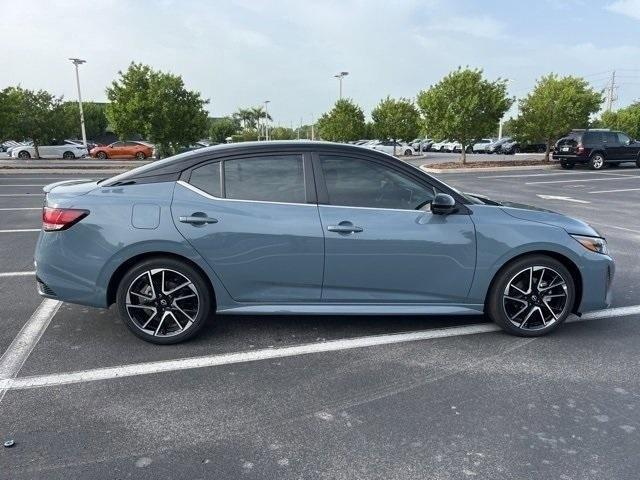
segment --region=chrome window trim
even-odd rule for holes
[[[378,207],[372,207],[350,206],[342,205],[322,204],[318,204],[319,207],[327,207],[336,208],[353,209],[376,210],[390,211],[409,212],[427,214],[433,214],[430,210],[403,209],[399,209]]]
[[[229,202],[239,202],[252,203],[267,204],[290,205],[306,206],[317,207],[317,203],[302,203],[286,202],[264,201],[255,200],[237,199],[233,199],[218,197],[212,195],[182,180],[177,180],[176,183],[208,199]]]

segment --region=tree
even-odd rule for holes
[[[362,138],[365,128],[364,114],[361,108],[352,101],[348,99],[339,99],[331,110],[320,117],[317,123],[320,138],[330,141],[345,142]]]
[[[500,79],[492,82],[485,79],[482,70],[476,70],[459,68],[455,71],[450,73],[435,85],[419,93],[417,101],[424,118],[425,129],[436,139],[449,139],[456,140],[462,144],[461,156],[462,162],[466,164],[466,147],[475,139],[487,136],[495,132],[498,122],[513,103],[513,99],[507,97],[506,88],[506,80]]]
[[[603,112],[601,119],[601,123],[604,127],[623,131],[635,139],[640,139],[640,102],[637,102],[614,112]]]
[[[132,63],[126,72],[119,72],[120,77],[107,88],[107,96],[110,102],[106,110],[107,117],[116,134],[123,139],[136,133],[158,145],[158,149],[163,155],[173,153],[180,147],[194,142],[206,135],[208,126],[208,114],[204,107],[209,101],[201,98],[200,93],[187,90],[180,76],[154,70],[146,65]]]
[[[224,143],[228,137],[231,137],[240,130],[240,122],[230,117],[210,119],[209,133],[209,137],[213,142]]]
[[[378,138],[395,141],[402,140],[409,141],[416,137],[420,131],[419,112],[410,100],[403,98],[396,100],[388,97],[382,100],[373,110],[371,114],[373,121],[373,130]],[[396,154],[395,143],[394,145],[394,155]]]
[[[286,127],[282,127],[278,126],[273,128],[269,130],[269,138],[273,140],[290,140],[297,139],[298,132],[296,130]]]
[[[553,142],[573,128],[583,128],[589,126],[590,116],[598,111],[603,100],[602,92],[598,92],[592,89],[584,79],[577,77],[569,76],[560,78],[554,74],[550,74],[539,79],[533,90],[519,102],[520,115],[515,121],[513,127],[518,139],[535,142],[542,140],[546,143],[545,161],[549,160],[550,149]]]
[[[66,135],[64,130],[65,124],[59,120],[62,118],[62,97],[57,97],[43,90],[36,91],[24,89],[20,87],[8,87],[0,92],[0,131],[4,137],[20,140],[30,139],[34,142],[35,156],[39,159],[39,151],[38,146],[49,143],[54,139],[59,139]]]
[[[93,102],[83,102],[83,108],[85,123],[85,128],[87,139],[93,139],[102,135],[106,132],[108,121],[106,115],[106,104]],[[68,133],[66,136],[77,138],[81,138],[81,132],[79,108],[78,103],[74,101],[67,101],[62,105],[62,109],[60,121],[65,124],[65,129]]]

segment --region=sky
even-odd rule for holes
[[[23,88],[44,89],[68,99],[77,99],[74,69],[68,57],[81,57],[88,62],[80,67],[83,100],[105,101],[105,89],[132,60],[183,76],[186,86],[211,100],[208,108],[212,116],[226,116],[239,108],[259,105],[266,99],[275,124],[286,126],[308,123],[330,108],[338,96],[337,72],[349,71],[343,85],[345,95],[361,105],[366,114],[385,96],[413,98],[459,65],[483,69],[487,79],[508,78],[510,96],[524,97],[539,77],[551,72],[584,76],[597,90],[606,88],[615,69],[617,98],[614,109],[640,99],[640,0],[483,0],[278,0],[0,0],[0,88],[20,84]]]

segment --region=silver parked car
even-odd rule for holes
[[[484,313],[513,335],[538,336],[556,329],[572,313],[608,307],[614,266],[604,238],[587,223],[546,210],[462,193],[410,165],[384,153],[355,146],[330,143],[289,141],[244,143],[203,148],[140,167],[108,179],[59,182],[46,186],[42,228],[35,252],[37,288],[42,296],[104,309],[115,302],[120,316],[134,334],[148,341],[167,344],[182,341],[197,333],[215,314],[336,314],[467,315]]]

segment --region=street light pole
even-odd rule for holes
[[[267,142],[269,139],[268,119],[268,105],[270,102],[270,100],[266,100],[264,101],[265,111],[265,138]]]
[[[79,65],[86,63],[86,61],[78,58],[70,58],[71,62],[74,64],[75,68],[78,97],[80,115],[81,129],[83,144],[86,149],[87,146],[87,142],[85,124],[83,109],[79,76]]]
[[[342,97],[342,84],[343,78],[349,74],[349,72],[344,71],[339,73],[333,76],[336,78],[338,78],[339,82],[339,98],[341,101]]]

